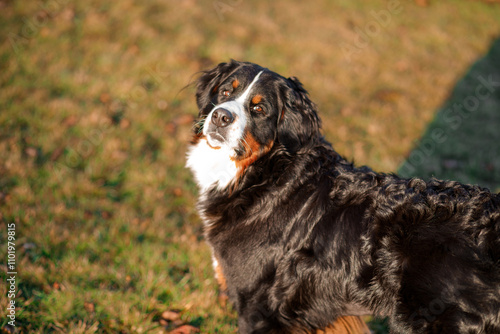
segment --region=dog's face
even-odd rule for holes
[[[287,79],[267,69],[251,63],[232,61],[220,64],[215,68],[205,72],[198,81],[196,97],[199,110],[199,118],[195,128],[193,146],[188,156],[188,166],[193,170],[201,188],[206,189],[215,184],[222,189],[241,176],[251,164],[267,154],[274,148],[279,147],[292,155],[308,142],[319,136],[319,121],[313,104],[308,97],[300,82],[295,78]]]
[[[249,151],[257,146],[262,147],[272,147],[273,133],[278,116],[275,111],[281,107],[281,102],[275,90],[266,90],[272,81],[276,80],[268,70],[255,66],[243,65],[237,67],[236,71],[227,72],[223,66],[217,67],[215,71],[220,73],[220,77],[216,82],[206,83],[206,77],[202,78],[198,87],[197,101],[200,109],[200,116],[204,121],[201,135],[206,136],[208,145],[215,149],[225,147],[234,159],[243,158]]]

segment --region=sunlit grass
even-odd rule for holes
[[[0,1],[0,31],[4,37],[0,50],[0,239],[5,241],[6,223],[15,223],[18,272],[17,327],[22,332],[114,333],[166,332],[159,321],[164,310],[180,309],[182,321],[200,328],[203,333],[233,333],[236,329],[235,312],[218,304],[209,248],[203,241],[201,224],[195,209],[196,187],[189,172],[183,166],[192,126],[188,116],[197,114],[192,83],[197,72],[231,58],[256,62],[286,76],[298,76],[320,108],[325,136],[339,152],[361,164],[368,164],[381,171],[394,172],[405,159],[457,81],[477,58],[486,52],[492,39],[500,33],[500,7],[477,1],[434,2],[425,9],[404,1],[402,10],[349,60],[340,49],[341,42],[352,43],[374,18],[372,12],[388,9],[385,1],[296,2],[232,1],[223,13],[212,2],[123,0],[110,3],[65,1],[32,2]],[[0,283],[0,309],[7,306],[6,286]],[[0,256],[5,259],[6,248],[0,248]],[[0,279],[6,279],[2,269]]]

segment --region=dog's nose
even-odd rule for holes
[[[234,117],[232,115],[228,110],[221,108],[219,108],[214,111],[212,115],[212,122],[218,127],[225,127],[232,123],[234,121]]]

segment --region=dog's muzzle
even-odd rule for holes
[[[236,119],[236,116],[229,110],[222,107],[218,107],[213,110],[210,117],[210,121],[207,125],[207,135],[209,143],[212,147],[220,147],[223,145],[227,146],[231,148],[235,145],[234,131],[234,127]]]

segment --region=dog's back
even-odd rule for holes
[[[393,175],[376,173],[366,167],[357,168],[342,158],[320,134],[320,121],[314,105],[297,78],[285,78],[258,65],[232,61],[205,72],[198,83],[197,100],[200,112],[188,161],[200,187],[199,210],[205,224],[205,235],[212,248],[215,261],[225,277],[228,295],[238,311],[240,332],[245,333],[305,333],[324,329],[341,316],[371,314],[391,316],[391,331],[403,333],[500,333],[500,269],[499,265],[500,197],[482,188],[441,181],[406,180]]]

